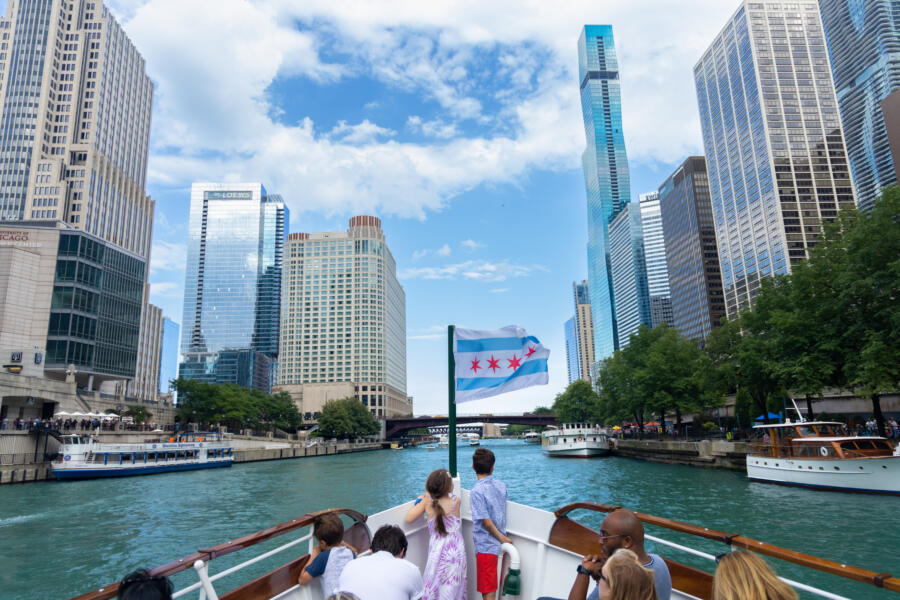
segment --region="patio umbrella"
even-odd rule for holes
[[[758,421],[765,420],[780,419],[781,417],[781,413],[777,414],[769,412],[768,411],[767,415],[761,415],[755,418],[754,420]]]
[[[71,416],[78,417],[85,417],[90,416],[89,414],[76,411],[76,412],[71,413]]]
[[[64,417],[73,416],[73,413],[70,413],[65,411],[55,412],[54,416],[59,417]]]

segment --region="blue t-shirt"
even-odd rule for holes
[[[501,543],[487,531],[481,521],[488,517],[502,534],[506,535],[506,504],[508,500],[508,494],[505,484],[490,475],[479,480],[473,487],[470,493],[470,504],[473,523],[473,537],[476,553],[495,554],[499,555]]]
[[[321,582],[323,593],[326,598],[335,592],[340,574],[346,564],[355,558],[355,553],[345,546],[338,546],[320,552],[316,558],[306,567],[306,571],[313,577],[322,577]]]
[[[650,562],[643,565],[646,568],[653,570],[654,584],[656,591],[658,600],[670,600],[672,588],[672,584],[671,577],[665,562],[661,557],[652,553],[647,553],[650,558]],[[599,594],[598,587],[596,585],[594,589],[588,596],[586,600],[599,600]]]

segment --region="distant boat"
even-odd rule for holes
[[[598,426],[585,423],[567,423],[558,428],[552,427],[542,433],[542,449],[545,454],[552,457],[575,457],[582,458],[608,455],[610,451],[606,430]]]
[[[529,430],[523,434],[524,443],[529,444],[539,444],[541,441],[541,434],[533,430]]]
[[[429,451],[433,451],[437,449],[436,445],[432,444],[431,444],[424,446],[425,450]]]

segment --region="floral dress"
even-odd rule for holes
[[[465,600],[467,592],[466,579],[467,564],[464,541],[461,532],[461,519],[453,515],[444,515],[443,520],[447,534],[442,536],[437,529],[436,517],[427,520],[430,537],[428,558],[423,577],[425,587],[423,600]],[[459,497],[452,496],[455,504],[459,502]]]

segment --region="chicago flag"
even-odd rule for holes
[[[542,346],[536,337],[528,335],[523,328],[513,325],[490,331],[455,328],[453,344],[454,350],[456,387],[455,402],[459,403],[476,400],[536,385],[548,384],[548,366],[549,350]]]

